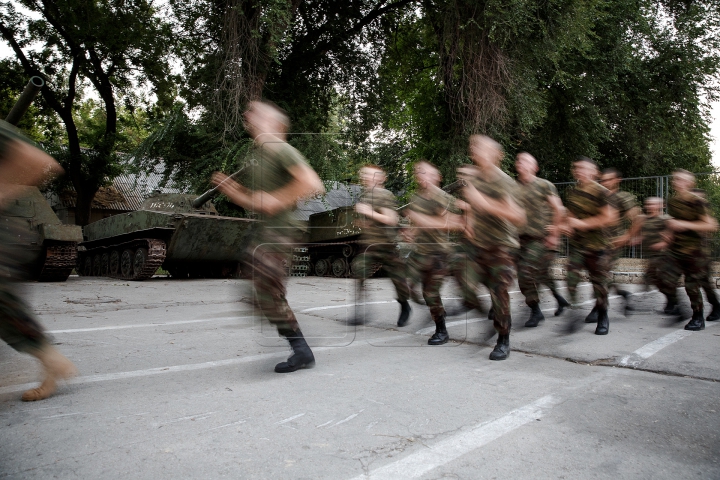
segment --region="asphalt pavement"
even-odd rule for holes
[[[34,360],[0,344],[0,478],[326,478],[330,479],[399,478],[535,479],[548,478],[720,478],[720,348],[720,327],[710,323],[703,332],[688,332],[661,312],[662,298],[656,291],[633,296],[634,313],[626,317],[621,299],[611,293],[610,335],[594,336],[594,325],[583,324],[574,335],[563,334],[567,322],[590,311],[591,286],[580,287],[588,308],[554,317],[554,298],[544,291],[542,307],[547,319],[536,329],[521,328],[530,312],[514,287],[512,297],[511,358],[497,363],[487,359],[495,339],[486,340],[492,324],[479,311],[447,319],[452,342],[435,348],[426,344],[434,329],[426,307],[414,305],[410,323],[401,329],[394,325],[399,311],[388,279],[370,279],[363,327],[345,325],[356,306],[352,280],[309,277],[288,280],[288,299],[317,358],[316,368],[288,374],[273,373],[274,364],[289,356],[287,345],[253,310],[247,280],[176,280],[157,277],[144,282],[72,277],[64,284],[26,284],[26,295],[59,349],[78,365],[80,376],[61,385],[56,396],[37,403],[21,403],[19,395],[37,381],[40,369]],[[443,290],[446,305],[459,305],[453,283],[449,278]],[[490,296],[480,291],[486,306]]]

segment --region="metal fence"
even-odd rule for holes
[[[636,198],[637,204],[641,209],[647,197],[658,197],[663,199],[667,206],[667,200],[674,194],[671,175],[660,176],[640,177],[622,179],[619,189],[632,193]],[[696,173],[697,187],[704,191],[713,214],[717,217],[717,212],[720,212],[720,172]],[[625,247],[623,258],[644,258],[641,245]],[[711,254],[713,258],[720,258],[720,231],[710,238]],[[564,203],[569,188],[576,184],[573,182],[554,183]],[[558,254],[562,257],[567,256],[568,243],[567,238],[563,238],[563,242],[560,246]]]

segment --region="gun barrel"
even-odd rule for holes
[[[36,96],[45,84],[44,79],[38,76],[33,76],[31,78],[13,107],[4,120],[13,125],[17,125],[17,124],[26,112]]]
[[[205,203],[213,198],[219,194],[218,185],[208,190],[195,199],[192,203],[192,207],[196,209],[202,207]],[[246,169],[248,165],[245,165],[239,170],[228,177],[230,179],[234,179]]]

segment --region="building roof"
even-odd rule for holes
[[[361,187],[358,185],[334,182],[327,186],[327,191],[325,195],[321,197],[317,197],[306,200],[299,201],[296,209],[293,214],[295,219],[308,222],[310,215],[334,209],[340,207],[345,207],[354,205],[361,192]]]

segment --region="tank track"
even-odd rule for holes
[[[165,241],[157,239],[138,239],[119,244],[95,248],[85,251],[80,257],[80,263],[82,263],[88,258],[93,258],[98,254],[102,255],[104,253],[110,255],[112,251],[117,251],[120,257],[125,250],[129,250],[133,251],[133,261],[135,252],[140,248],[145,248],[147,251],[147,256],[142,268],[139,272],[133,270],[131,275],[125,277],[122,273],[122,269],[119,265],[117,274],[112,274],[109,270],[107,275],[99,275],[118,279],[139,281],[148,279],[152,277],[159,267],[161,267],[165,259],[167,251]],[[79,264],[81,270],[85,267]],[[97,276],[92,273],[91,276]]]
[[[39,274],[38,281],[45,282],[61,282],[66,281],[73,269],[77,263],[77,242],[64,242],[62,243],[47,245],[45,248],[45,258]]]
[[[359,239],[352,240],[329,242],[308,243],[306,246],[308,247],[308,255],[313,255],[313,248],[326,247],[332,247],[349,244],[356,247],[362,243]],[[357,249],[348,257],[345,258],[349,269],[341,276],[344,277],[351,277],[353,274],[351,267],[352,260],[357,256]],[[371,265],[370,277],[374,276],[383,266],[379,262]],[[323,276],[334,276],[331,267]],[[317,273],[313,271],[310,275],[317,276]]]
[[[146,242],[148,253],[143,269],[139,272],[134,272],[134,276],[129,279],[136,280],[143,280],[151,278],[157,270],[157,269],[161,267],[165,259],[166,253],[166,245],[164,241],[155,239],[140,240]]]

